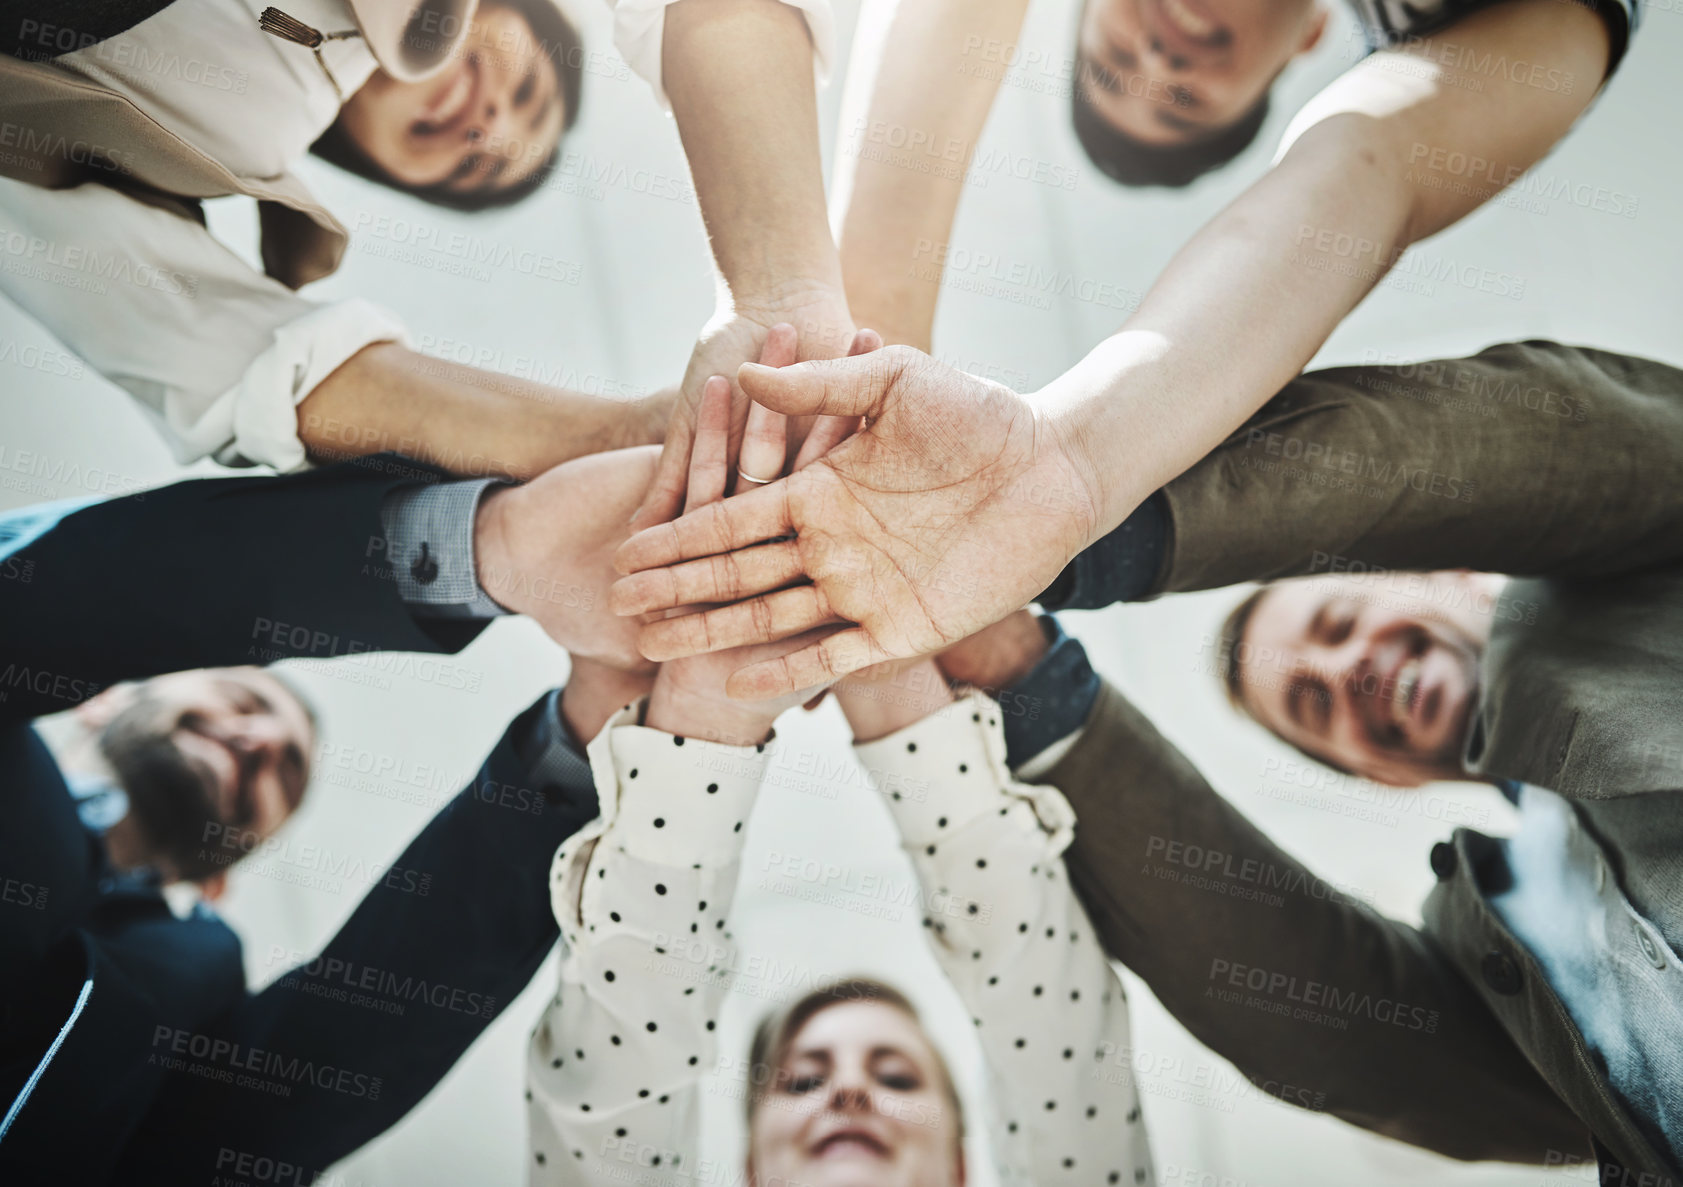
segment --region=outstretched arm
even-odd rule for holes
[[[1031,400],[906,352],[743,375],[757,399],[782,412],[866,414],[868,429],[786,483],[628,543],[617,562],[625,572],[669,566],[793,533],[796,564],[768,565],[745,581],[746,564],[712,566],[717,578],[691,583],[692,601],[754,598],[804,575],[813,583],[711,613],[706,630],[664,621],[644,631],[645,651],[666,655],[772,637],[840,617],[859,626],[789,659],[788,671],[743,673],[735,689],[744,696],[951,644],[1036,597],[1075,555],[1116,527],[1154,490],[1198,460],[1290,379],[1409,243],[1457,219],[1489,196],[1469,187],[1437,187],[1409,173],[1412,163],[1447,145],[1491,163],[1504,176],[1517,176],[1571,126],[1606,67],[1608,36],[1598,16],[1578,6],[1528,0],[1481,11],[1453,26],[1456,52],[1509,61],[1517,53],[1586,83],[1571,94],[1540,91],[1497,73],[1478,91],[1455,86],[1434,40],[1379,54],[1342,78],[1304,112],[1282,162],[1188,245],[1125,328]],[[639,573],[615,592],[622,612],[669,608]],[[1386,70],[1400,57],[1418,59],[1409,72]]]
[[[925,893],[926,933],[939,963],[973,1018],[993,1078],[996,1149],[1025,1182],[1143,1182],[1150,1162],[1131,1061],[1132,1045],[1126,996],[1073,889],[1062,858],[1077,822],[1057,790],[1019,783],[1008,769],[1002,706],[978,691],[955,699],[933,659],[925,658],[907,665],[886,665],[838,685],[837,697],[854,730],[857,757],[882,792]]]
[[[611,1176],[615,1163],[637,1165],[648,1183],[687,1183],[698,1160],[700,1078],[714,1065],[714,1027],[735,959],[727,924],[749,817],[766,762],[772,723],[786,703],[739,706],[725,697],[722,684],[737,660],[726,653],[686,659],[662,668],[647,699],[610,714],[588,749],[601,803],[600,816],[556,853],[551,902],[567,944],[559,992],[534,1035],[527,1062],[535,1183],[593,1181]],[[721,378],[707,384],[687,474],[686,499],[700,506],[722,497],[727,484],[726,445],[729,393]],[[745,450],[754,465],[782,455],[781,441],[756,432]],[[773,364],[793,358],[793,334],[785,326],[771,333],[765,360]],[[568,715],[569,723],[582,731],[600,723],[601,715]]]
[[[645,691],[649,681],[582,662],[575,664],[567,689],[549,692],[515,719],[470,784],[443,808],[376,882],[335,937],[316,955],[270,949],[268,962],[287,971],[207,1030],[216,1040],[278,1052],[286,1059],[351,1070],[361,1078],[352,1089],[302,1079],[284,1098],[231,1091],[216,1079],[170,1076],[126,1152],[121,1182],[164,1185],[214,1178],[229,1149],[252,1151],[297,1168],[305,1180],[392,1127],[424,1097],[524,988],[550,952],[558,935],[546,888],[554,850],[597,815],[597,798],[582,746],[562,723],[561,715],[604,718]]]
[[[1077,815],[1074,840],[1063,856],[1073,886],[1110,957],[1126,964],[1193,1035],[1236,1066],[1262,1093],[1452,1157],[1544,1163],[1587,1148],[1585,1128],[1535,1071],[1475,987],[1430,935],[1380,914],[1320,878],[1263,834],[1114,688],[1098,681],[1078,643],[1060,633],[1048,651],[1037,627],[1021,613],[966,641],[940,658],[947,673],[1000,690],[1006,738],[1016,769],[1060,790]],[[1111,1051],[1102,1064],[1103,1076],[1128,1071],[1127,1055]]]
[[[94,182],[60,191],[0,178],[0,228],[45,251],[49,243],[66,258],[107,262],[135,283],[66,284],[51,266],[0,272],[0,292],[13,299],[80,357],[61,361],[62,373],[77,377],[83,362],[150,408],[178,461],[210,456],[229,466],[267,465],[281,471],[391,451],[419,458],[458,475],[527,478],[582,453],[659,442],[672,397],[667,393],[605,397],[559,388],[418,353],[401,344],[403,325],[367,300],[314,303],[252,268],[192,219]]]
[[[1518,0],[1480,10],[1433,37],[1376,53],[1333,82],[1295,117],[1278,163],[1180,250],[1124,327],[1036,396],[1036,402],[1069,419],[1091,486],[1100,494],[1100,531],[1116,526],[1147,495],[1197,461],[1304,368],[1332,331],[1410,247],[1465,216],[1539,160],[1565,134],[1593,97],[1608,65],[1608,30],[1599,15],[1580,5],[1544,0]],[[1569,89],[1545,90],[1497,69],[1470,78],[1447,61],[1510,61],[1522,59],[1575,82]],[[1500,185],[1465,185],[1442,162],[1474,159]]]
[[[734,381],[728,458],[734,465],[747,418],[747,401],[733,379],[738,364],[759,358],[771,326],[784,322],[796,326],[802,359],[836,358],[846,352],[854,331],[825,209],[814,83],[814,43],[830,39],[828,4],[808,3],[800,7],[778,0],[679,0],[665,9],[660,54],[661,79],[682,139],[719,274],[716,313],[702,331],[683,379],[656,478],[635,522],[656,524],[674,516],[683,502],[689,452],[703,387],[711,376],[723,374]]]
[[[564,389],[419,353],[395,341],[367,345],[318,383],[297,406],[297,434],[311,461],[319,464],[391,451],[415,457],[463,477],[491,476],[525,481],[574,457],[660,442],[676,393],[669,391],[618,397]]]
[[[1319,572],[1469,568],[1518,576],[1603,577],[1675,562],[1683,548],[1683,509],[1670,478],[1683,467],[1683,370],[1653,360],[1544,341],[1494,345],[1471,357],[1389,366],[1351,366],[1308,372],[1294,379],[1249,422],[1073,563],[1043,601],[1057,607],[1094,608],[1127,598]],[[1141,547],[1153,528],[1162,536],[1160,555]]]
[[[930,350],[940,280],[914,268],[920,243],[947,244],[965,185],[965,176],[1003,76],[977,68],[976,45],[1015,40],[1028,0],[898,0],[883,20],[871,25],[862,15],[855,42],[849,83],[870,89],[861,115],[845,130],[837,154],[833,195],[839,214],[839,249],[849,306],[858,324],[876,328],[887,342]],[[885,142],[901,137],[916,147],[894,148]]]

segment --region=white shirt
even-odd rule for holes
[[[185,464],[208,456],[227,466],[266,465],[285,472],[307,465],[297,433],[296,407],[322,380],[368,344],[405,338],[398,318],[366,300],[323,304],[307,300],[248,266],[200,225],[93,183],[54,191],[0,178],[0,290],[151,413],[178,461]],[[265,178],[285,174],[337,117],[340,106],[377,68],[360,36],[323,44],[326,72],[310,50],[262,32],[256,20],[266,0],[196,0],[171,4],[118,36],[55,59],[53,63],[113,89],[241,176]],[[660,48],[665,0],[610,0],[616,10],[616,43],[660,97]],[[328,34],[357,27],[346,0],[283,0],[280,9]],[[834,26],[828,0],[791,0],[808,15],[821,70],[833,52]]]
[[[0,178],[0,290],[151,413],[177,459],[184,464],[209,455],[225,465],[265,464],[285,472],[305,465],[305,450],[298,438],[295,406],[335,369],[369,343],[403,338],[403,327],[393,316],[365,301],[314,303],[253,269],[197,223],[95,183],[58,191]]]
[[[375,58],[360,36],[326,41],[320,48],[322,64],[309,49],[264,32],[257,22],[267,0],[196,0],[172,3],[119,35],[53,59],[51,64],[125,95],[145,112],[241,177],[267,178],[288,172],[337,117],[342,101],[357,91],[377,69]],[[282,0],[276,7],[326,34],[358,29],[346,0]]]
[[[94,183],[57,191],[0,178],[0,290],[150,412],[180,463],[209,456],[226,465],[268,465],[285,472],[306,465],[294,409],[327,375],[372,342],[403,339],[404,329],[395,317],[367,301],[313,303],[252,268],[196,223]],[[197,0],[171,4],[118,36],[55,59],[53,64],[121,92],[148,113],[241,176],[264,178],[286,173],[338,115],[341,94],[352,94],[376,70],[375,60],[360,37],[326,42],[321,51],[335,77],[331,79],[309,50],[264,33],[256,22],[263,0]],[[356,28],[345,0],[285,0],[284,10],[327,33]]]
[[[528,1062],[533,1184],[627,1181],[680,1184],[697,1181],[699,1081],[718,1062],[712,1034],[734,957],[727,922],[746,824],[766,761],[764,752],[686,740],[638,726],[636,706],[614,717],[589,749],[603,815],[559,849],[553,873],[553,902],[565,942],[560,989],[533,1034]],[[1069,884],[1060,855],[1073,836],[1074,814],[1056,788],[1018,784],[1007,768],[997,705],[977,692],[951,707],[856,751],[885,793],[932,909],[929,936],[938,960],[972,1015],[994,1082],[996,1156],[1006,1183],[1143,1184],[1153,1179],[1132,1069],[1126,996]]]

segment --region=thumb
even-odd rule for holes
[[[629,530],[633,533],[648,527],[676,519],[683,509],[683,502],[687,489],[687,478],[693,435],[686,426],[674,425],[669,430],[658,461],[655,475],[643,500],[629,522]]]
[[[773,410],[792,415],[879,416],[890,392],[917,352],[894,347],[848,358],[809,362],[775,369],[747,362],[738,369],[738,383],[750,398]]]

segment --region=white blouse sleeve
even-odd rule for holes
[[[250,267],[195,221],[93,182],[58,191],[0,178],[0,290],[97,371],[132,395],[153,418],[180,463],[209,456],[226,465],[267,465],[286,472],[306,465],[305,450],[297,435],[296,405],[345,361],[370,343],[403,339],[404,328],[392,315],[363,300],[325,305],[309,301]]]
[[[1131,1066],[1129,1018],[1125,993],[1069,883],[1061,855],[1073,837],[1074,813],[1056,788],[1018,783],[1008,771],[998,705],[975,691],[961,701],[887,737],[855,748],[865,769],[877,774],[924,889],[925,925],[938,960],[971,1013],[993,1080],[1002,1181],[1037,1186],[1151,1183],[1151,1161]]]
[[[558,849],[552,871],[552,905],[561,928],[563,949],[559,992],[547,1008],[529,1043],[527,1080],[532,1148],[529,1182],[547,1187],[586,1183],[691,1184],[699,1161],[699,1082],[714,1063],[714,1028],[733,962],[726,917],[737,880],[744,833],[766,762],[765,746],[735,748],[638,726],[641,703],[616,714],[588,748],[601,815]]]
[[[663,110],[671,110],[663,87],[661,66],[665,9],[678,0],[607,0],[614,11],[615,45],[629,66],[652,86],[658,103]],[[836,38],[835,20],[830,0],[783,0],[803,12],[813,44],[815,73],[820,84],[828,81],[835,50]],[[745,61],[743,70],[752,71],[755,64]]]

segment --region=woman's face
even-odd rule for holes
[[[481,7],[464,38],[441,71],[423,82],[405,84],[378,70],[343,106],[340,117],[352,140],[396,181],[421,188],[442,184],[463,192],[504,188],[523,180],[549,157],[566,123],[565,102],[550,52],[556,47],[540,44],[524,17],[508,7]]]
[[[752,1116],[748,1164],[750,1182],[758,1187],[800,1183],[804,1187],[960,1187],[965,1180],[957,1117],[947,1098],[937,1056],[921,1027],[901,1009],[881,1002],[861,1001],[831,1005],[810,1018],[795,1037]]]

